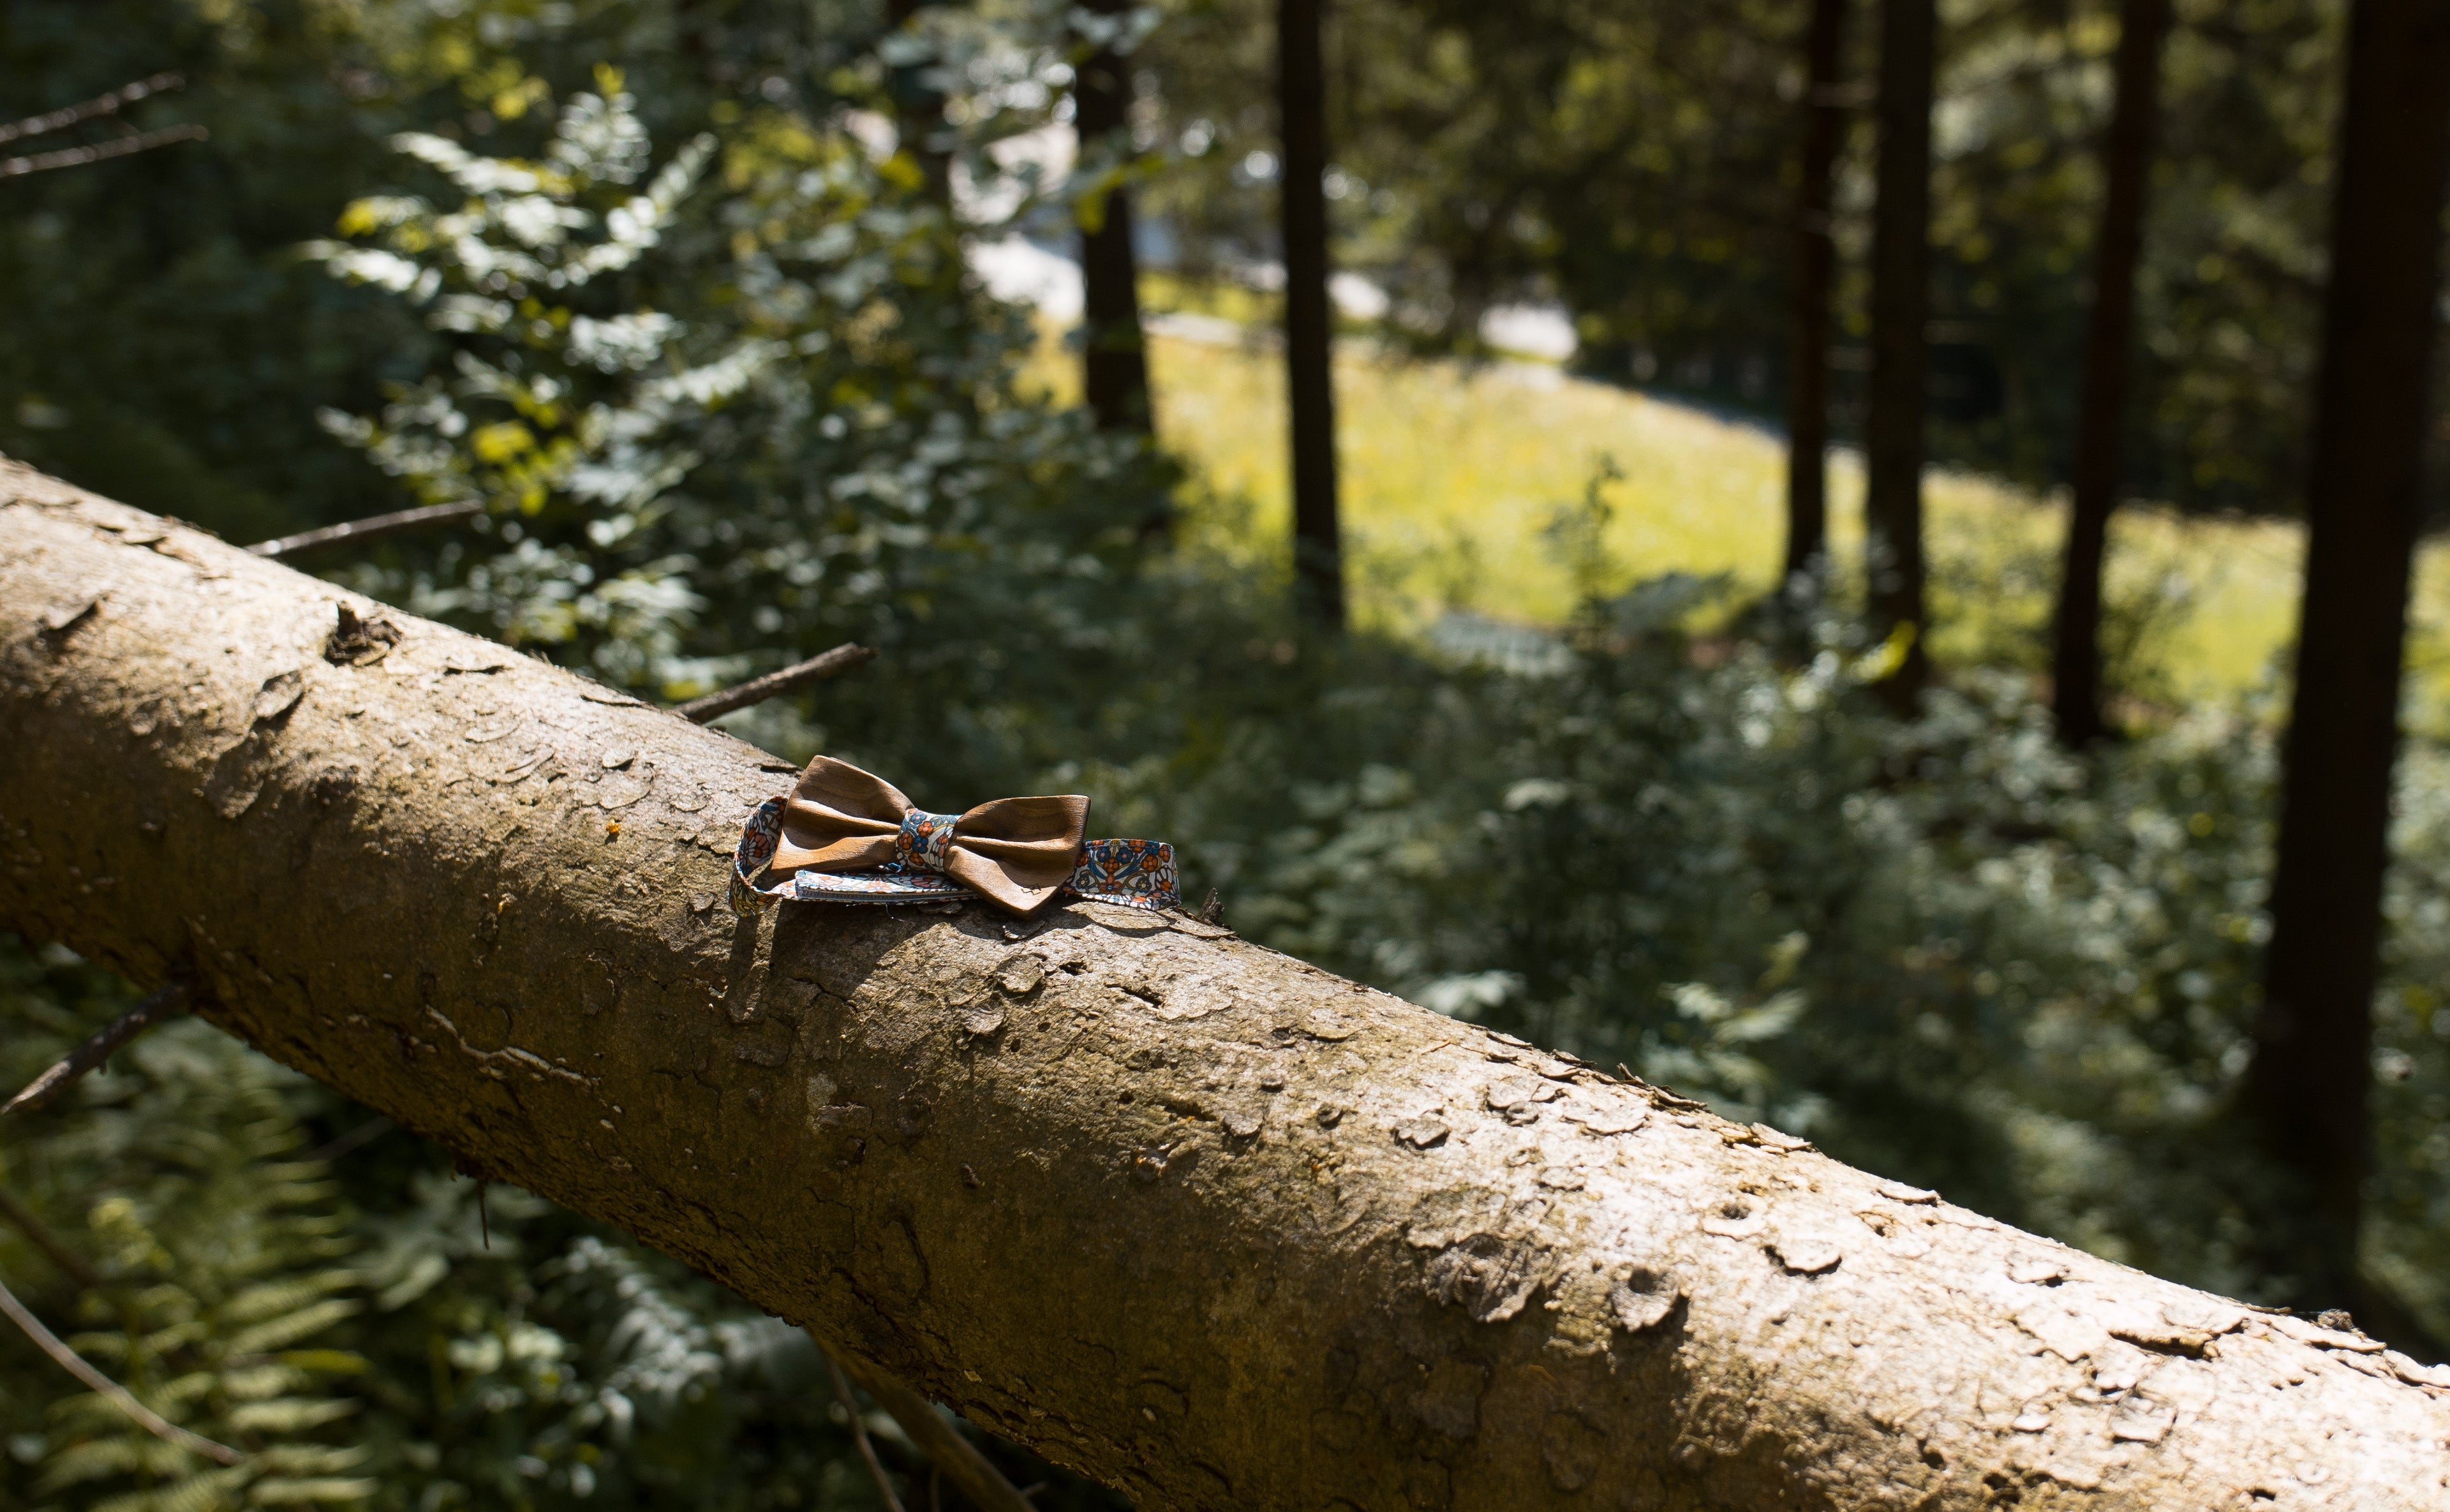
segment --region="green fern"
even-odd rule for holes
[[[294,1078],[199,1022],[172,1025],[131,1050],[114,1074],[95,1078],[85,1100],[42,1150],[55,1173],[73,1170],[87,1185],[85,1237],[109,1285],[77,1302],[84,1329],[67,1342],[166,1421],[242,1453],[229,1466],[149,1434],[99,1393],[64,1394],[50,1405],[35,1493],[108,1512],[212,1512],[252,1506],[353,1506],[375,1493],[362,1448],[333,1442],[360,1407],[342,1387],[366,1363],[351,1351],[309,1347],[312,1341],[361,1309],[360,1275],[346,1264],[357,1245],[321,1164],[294,1157],[302,1134],[284,1098]]]

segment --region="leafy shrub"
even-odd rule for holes
[[[311,250],[338,276],[384,287],[414,305],[449,349],[448,365],[399,388],[378,420],[334,414],[326,423],[430,503],[474,498],[488,506],[481,535],[401,571],[361,570],[360,586],[416,609],[578,660],[598,677],[678,696],[855,634],[892,653],[904,673],[1049,624],[1035,597],[1050,586],[1103,578],[1163,503],[1174,475],[1138,440],[1097,436],[1079,415],[1021,400],[1012,381],[1030,337],[1024,314],[983,301],[966,285],[958,244],[943,216],[846,129],[771,110],[751,114],[723,140],[695,137],[650,176],[651,145],[616,73],[600,70],[599,92],[573,96],[535,159],[481,158],[439,137],[407,133],[396,143],[460,196],[456,205],[398,194],[356,201],[341,224],[377,244],[320,242]]]
[[[2025,676],[1966,669],[1911,723],[1893,720],[1859,690],[1874,657],[1836,620],[1799,667],[1753,643],[1698,639],[1682,630],[1710,586],[1671,578],[1600,604],[1536,655],[1514,633],[1493,662],[1485,636],[1448,636],[1481,665],[1386,655],[1361,679],[1303,705],[1251,710],[1196,772],[1155,761],[1115,774],[1171,823],[1246,933],[1447,1012],[1633,1069],[1747,1119],[1811,1135],[1849,1161],[1946,1190],[1978,1209],[2148,1269],[2236,1295],[2278,1300],[2290,1279],[2259,1217],[2284,1199],[2235,1107],[2251,1051],[2276,797],[2275,711],[2265,698],[2174,719],[2126,746],[2078,758],[2061,750]],[[2439,922],[2450,917],[2449,751],[2420,739],[2404,759],[2388,910],[2396,924],[2378,1003],[2378,1174],[2365,1265],[2437,1332],[2450,1323],[2450,1293],[2439,1280],[2450,1192],[2450,1024]]]
[[[14,1226],[0,1260],[34,1301],[58,1303],[53,1318],[77,1318],[83,1328],[56,1328],[69,1346],[167,1421],[243,1453],[226,1467],[148,1433],[100,1394],[72,1391],[69,1377],[29,1347],[8,1351],[3,1392],[11,1405],[51,1404],[12,1414],[7,1479],[29,1505],[65,1493],[76,1504],[130,1512],[221,1505],[360,1502],[371,1493],[350,1387],[368,1363],[335,1338],[362,1304],[350,1260],[357,1244],[321,1163],[300,1155],[302,1139],[289,1105],[301,1079],[197,1022],[169,1025],[123,1053],[110,1074],[90,1077],[79,1107],[40,1138],[15,1141],[9,1177],[58,1243],[81,1251],[103,1286],[83,1290]],[[4,1071],[22,1082],[72,1042],[62,1031],[84,1027],[61,1000],[126,1004],[100,975],[58,951],[32,960],[10,950],[0,988],[11,1027]]]

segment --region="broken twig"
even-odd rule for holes
[[[827,1354],[826,1363],[838,1398],[845,1409],[855,1444],[871,1475],[888,1512],[904,1512],[868,1437],[849,1381],[839,1365]]]
[[[857,1367],[842,1367],[828,1356],[829,1364],[846,1370],[880,1405],[979,1512],[1034,1512],[1032,1505],[1003,1476],[975,1444],[965,1438],[919,1392],[877,1372]]]
[[[238,1465],[245,1458],[240,1451],[203,1437],[165,1420],[67,1347],[23,1306],[5,1285],[0,1285],[0,1309],[45,1353],[149,1433],[178,1446],[211,1459],[226,1466]]]
[[[0,145],[25,137],[49,133],[99,115],[114,115],[125,106],[156,93],[166,92],[184,87],[184,76],[176,71],[165,71],[126,85],[87,101],[10,124],[0,125]]]
[[[114,1053],[147,1029],[187,1011],[191,990],[185,982],[175,982],[157,991],[76,1047],[67,1057],[48,1069],[4,1104],[0,1104],[0,1117],[23,1110],[38,1110],[56,1100],[70,1085],[106,1061]]]
[[[872,660],[877,653],[873,649],[847,642],[803,662],[749,681],[676,706],[673,711],[695,723],[705,724],[727,713],[786,694],[810,683],[829,678]]]
[[[129,155],[183,141],[208,139],[208,130],[201,125],[186,124],[146,132],[107,143],[0,160],[0,179],[82,165],[112,158]]]
[[[483,505],[471,499],[393,512],[259,542],[245,548],[249,552],[278,560],[325,546],[363,541],[401,532],[473,518],[484,513]]]

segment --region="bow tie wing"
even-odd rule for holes
[[[820,755],[809,762],[787,804],[771,869],[779,877],[803,868],[830,872],[878,865],[892,860],[903,816],[913,808],[908,800],[888,783],[854,766]]]
[[[1090,804],[1085,795],[1062,795],[1003,799],[978,805],[960,816],[945,863],[947,874],[1009,911],[1024,914],[1038,907],[1068,881],[1077,866]]]

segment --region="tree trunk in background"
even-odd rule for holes
[[[2308,1300],[2340,1307],[2354,1298],[2362,1187],[2368,1172],[2372,1020],[2411,557],[2415,538],[2435,326],[2445,158],[2450,156],[2450,0],[2359,0],[2352,10],[2308,491],[2305,577],[2271,901],[2272,929],[2247,1098],[2269,1147],[2298,1183],[2273,1214],[2274,1237],[2289,1245]]]
[[[1039,1453],[1164,1509],[1995,1506],[2212,1512],[2264,1500],[2376,1512],[2449,1512],[2450,1375],[2037,1239],[1658,1091],[1342,980],[1187,917],[1079,903],[1019,921],[972,903],[926,910],[790,904],[738,917],[725,901],[739,822],[791,771],[755,749],[502,647],[382,607],[192,531],[0,462],[0,925],[66,943],[147,985],[187,977],[213,1022],[444,1146],[471,1170],[627,1230],[813,1334],[831,1354],[894,1375]],[[401,631],[373,666],[331,643],[338,603]]]
[[[1286,343],[1296,595],[1301,612],[1312,625],[1340,631],[1345,624],[1332,365],[1332,318],[1324,177],[1327,158],[1322,25],[1325,0],[1278,0],[1277,18],[1282,146],[1281,214],[1286,281]]]
[[[1099,429],[1152,432],[1152,410],[1137,279],[1132,194],[1128,184],[1115,184],[1095,204],[1083,205],[1081,255],[1083,281],[1083,393]],[[1084,161],[1096,166],[1127,162],[1133,154],[1128,115],[1133,92],[1128,61],[1102,45],[1080,65],[1075,80],[1076,126]],[[1115,20],[1129,12],[1128,0],[1096,0],[1085,8],[1099,16]]]
[[[1817,600],[1825,577],[1830,314],[1836,259],[1832,221],[1834,168],[1843,142],[1846,114],[1839,79],[1848,0],[1813,0],[1805,43],[1807,83],[1796,231],[1788,410],[1788,534],[1782,581],[1789,593],[1803,592]]]
[[[902,64],[888,67],[886,87],[894,111],[899,141],[910,153],[924,179],[924,193],[949,212],[951,204],[951,154],[936,145],[934,139],[943,128],[944,95],[925,77],[931,65]],[[892,29],[922,34],[911,23],[929,0],[887,0],[887,18]]]
[[[2121,450],[2129,390],[2135,270],[2140,254],[2156,125],[2160,53],[2171,16],[2170,0],[2124,0],[2113,112],[2104,149],[2106,195],[2097,242],[2069,529],[2056,618],[2053,658],[2053,709],[2059,736],[2070,746],[2081,746],[2105,735],[2100,640],[2103,571],[2108,527],[2119,493]]]
[[[1922,515],[1929,284],[1930,151],[1936,28],[1935,0],[1881,0],[1876,189],[1871,302],[1872,359],[1865,427],[1866,478],[1866,572],[1874,630],[1884,636],[1906,636],[1904,661],[1883,683],[1884,691],[1900,711],[1912,711],[1928,676]]]

